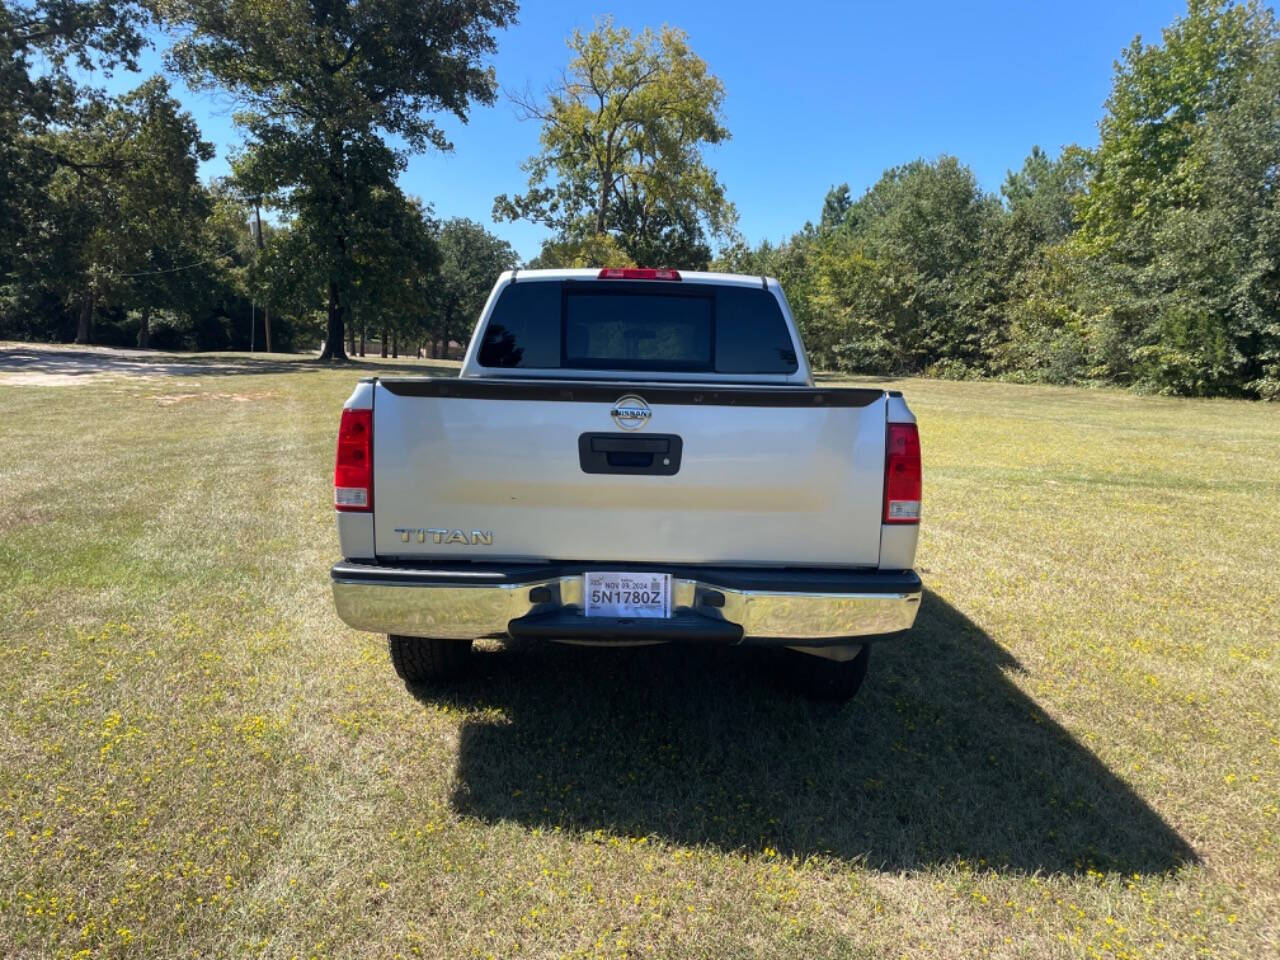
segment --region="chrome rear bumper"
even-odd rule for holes
[[[465,639],[522,635],[552,636],[561,623],[566,638],[582,642],[596,625],[608,637],[601,642],[707,639],[711,642],[820,646],[892,636],[908,629],[915,620],[923,588],[915,572],[643,566],[596,564],[591,569],[656,571],[672,574],[673,620],[618,620],[581,617],[585,564],[477,564],[445,568],[397,567],[342,562],[331,571],[336,609],[342,620],[355,629],[399,635]],[[709,622],[705,631],[688,629],[701,618]]]

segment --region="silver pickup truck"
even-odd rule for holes
[[[486,304],[457,379],[382,377],[361,380],[343,408],[335,469],[335,496],[342,561],[331,570],[338,615],[352,628],[388,634],[393,667],[409,683],[455,678],[465,670],[474,638],[514,638],[612,646],[659,642],[764,645],[789,649],[805,687],[817,695],[851,698],[865,678],[870,642],[897,636],[914,624],[923,587],[913,568],[921,503],[920,449],[915,419],[900,394],[879,389],[815,386],[786,300],[777,280],[756,276],[614,268],[602,270],[521,270],[502,274]]]

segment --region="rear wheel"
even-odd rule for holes
[[[848,701],[858,693],[866,677],[871,647],[864,645],[854,658],[840,661],[797,651],[787,651],[790,661],[789,677],[795,689],[811,698],[832,701]]]
[[[421,683],[433,681],[449,681],[459,679],[466,673],[473,641],[465,640],[389,635],[388,642],[391,661],[398,676],[408,683]]]

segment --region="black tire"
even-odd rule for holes
[[[466,674],[473,641],[393,635],[388,635],[388,643],[391,661],[398,676],[407,683],[416,684],[434,681],[450,681],[459,679]]]
[[[811,654],[794,651],[787,651],[790,661],[789,680],[797,691],[813,699],[841,702],[850,700],[858,693],[866,677],[869,662],[870,646],[864,645],[858,655],[848,661],[835,661]]]

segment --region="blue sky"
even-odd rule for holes
[[[1069,143],[1093,144],[1116,57],[1136,33],[1151,41],[1186,8],[1182,0],[1074,0],[1070,2],[813,2],[585,3],[566,0],[531,0],[523,5],[518,26],[499,35],[493,64],[503,88],[541,90],[568,61],[564,40],[575,26],[590,28],[597,16],[610,13],[630,28],[668,23],[685,29],[695,50],[726,86],[725,114],[734,139],[707,152],[740,214],[740,229],[749,241],[781,240],[819,213],[826,189],[847,181],[858,195],[889,166],[946,152],[972,166],[984,188],[996,192],[1008,169],[1019,165],[1034,143],[1052,152]],[[401,180],[405,190],[430,202],[439,216],[468,216],[507,238],[525,259],[536,255],[545,231],[530,224],[491,224],[493,196],[524,190],[520,163],[537,148],[537,125],[519,121],[511,104],[502,98],[496,107],[474,109],[468,124],[442,119],[455,148],[452,153],[414,156]],[[174,88],[219,152],[204,173],[225,174],[228,151],[239,142],[228,101],[215,95],[192,93],[179,84]],[[137,78],[117,78],[110,86],[132,85]]]

